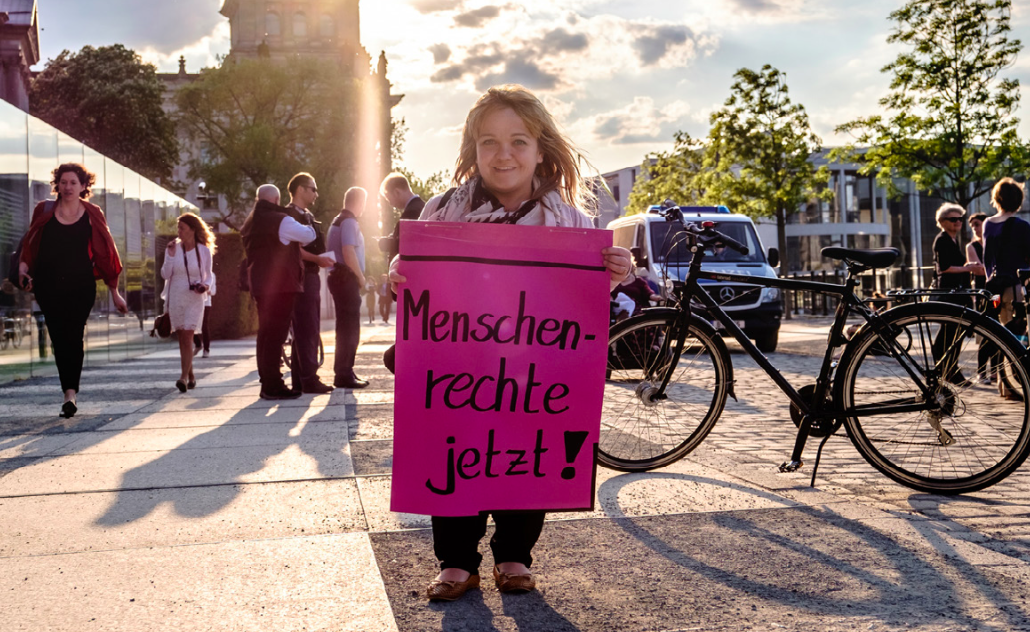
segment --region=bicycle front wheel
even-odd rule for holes
[[[693,450],[709,433],[723,410],[728,392],[730,367],[727,353],[714,332],[691,323],[688,327],[682,354],[677,358],[675,352],[680,326],[678,312],[654,315],[646,314],[623,321],[612,328],[609,339],[607,373],[598,458],[600,464],[608,468],[625,471],[644,471],[671,464]],[[662,394],[659,389],[668,375],[668,386]]]
[[[923,303],[899,307],[882,315],[894,340],[909,342],[905,351],[885,340],[868,327],[854,337],[843,354],[835,381],[835,397],[843,412],[847,431],[856,448],[873,467],[902,485],[930,493],[957,494],[981,490],[1005,478],[1024,461],[1030,448],[1027,399],[1030,381],[1022,359],[1025,352],[998,323],[960,307],[941,303]],[[996,387],[978,378],[978,350],[983,341],[994,346],[1010,371],[1010,393],[1000,394]]]

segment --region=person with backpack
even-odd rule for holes
[[[109,290],[112,301],[120,313],[128,313],[128,307],[118,288],[118,280],[122,270],[119,254],[102,209],[88,202],[96,176],[77,163],[65,163],[53,170],[52,188],[58,200],[41,202],[34,209],[30,226],[23,240],[18,270],[20,288],[33,292],[46,322],[64,395],[60,416],[70,419],[77,411],[77,400],[84,357],[85,326],[96,300],[96,279],[102,279]]]

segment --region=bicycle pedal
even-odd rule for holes
[[[778,472],[785,473],[795,472],[803,467],[804,463],[800,461],[795,461],[791,461],[781,464],[778,468]]]

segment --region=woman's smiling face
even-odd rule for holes
[[[536,167],[544,160],[537,141],[529,131],[524,122],[515,111],[509,108],[502,108],[489,113],[483,119],[476,138],[476,165],[485,187],[507,207],[516,205],[530,197],[533,186],[532,182]]]

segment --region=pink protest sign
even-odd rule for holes
[[[595,459],[604,386],[609,310],[609,280],[600,250],[612,244],[611,232],[604,230],[404,221],[400,272],[408,280],[398,289],[394,442],[391,510],[401,512],[446,516],[473,515],[481,511],[528,509],[553,510],[589,509],[593,503]]]

